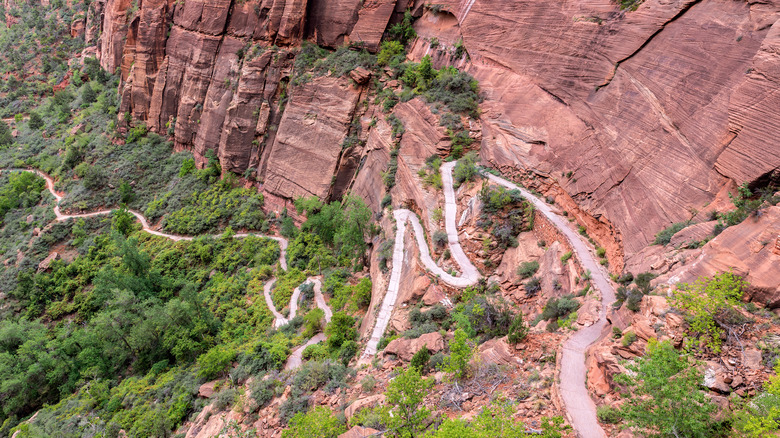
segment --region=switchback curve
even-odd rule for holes
[[[92,212],[79,214],[62,214],[59,205],[64,197],[55,190],[53,178],[38,169],[0,169],[0,171],[33,173],[43,178],[46,182],[47,189],[55,199],[54,210],[56,221],[60,222],[72,219],[93,217],[111,214],[115,210],[100,210]],[[133,210],[127,210],[141,223],[143,232],[176,241],[192,241],[196,236],[187,236],[165,233],[152,229],[147,220],[141,213]],[[286,251],[289,243],[286,238],[255,233],[236,233],[233,238],[245,238],[251,236],[276,240],[280,246],[280,255],[279,262],[282,269],[287,271]],[[266,303],[275,318],[274,326],[278,328],[288,323],[288,319],[277,311],[270,296],[270,291],[276,280],[275,278],[268,281],[264,286],[264,292]],[[317,277],[309,277],[306,282],[311,281],[315,283],[315,296],[318,307],[322,308],[325,313],[325,320],[329,322],[333,312],[327,305],[321,292],[321,283]],[[297,302],[300,295],[300,286],[295,289],[290,302],[290,319],[294,318],[297,311]],[[323,340],[325,335],[319,334],[313,338],[304,346],[295,351],[293,355],[299,352],[297,368],[300,364],[300,354],[304,347]],[[220,235],[208,235],[216,238]]]

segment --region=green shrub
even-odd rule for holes
[[[541,289],[541,282],[539,278],[531,277],[524,285],[525,290],[527,296],[533,296],[537,294]]]
[[[392,67],[397,65],[404,61],[403,56],[405,51],[403,44],[397,41],[384,41],[381,45],[381,49],[377,58],[377,64],[381,66],[390,66]]]
[[[346,426],[326,407],[319,406],[305,413],[303,412],[296,413],[289,421],[289,428],[282,432],[282,438],[336,438],[347,430]]]
[[[509,329],[508,336],[508,342],[513,345],[515,345],[525,339],[528,333],[529,329],[527,325],[524,320],[523,312],[519,312],[516,316]]]
[[[13,137],[10,129],[5,121],[0,120],[0,147],[4,147],[10,145],[13,141]]]
[[[573,253],[570,251],[568,251],[561,256],[561,260],[564,264],[565,263],[572,257]]]
[[[32,130],[38,130],[44,126],[44,122],[42,118],[37,111],[31,111],[29,115],[28,127]]]
[[[396,41],[402,45],[405,46],[409,41],[417,36],[416,32],[413,27],[415,19],[408,9],[404,14],[402,21],[390,27],[388,31],[388,36],[390,40]]]
[[[361,387],[363,392],[365,393],[369,393],[373,391],[375,387],[376,383],[376,379],[371,375],[370,374],[366,376],[361,380]]]
[[[252,382],[249,388],[251,394],[251,398],[256,402],[257,409],[261,409],[267,405],[276,395],[277,391],[284,386],[280,382],[271,378],[266,379],[258,379]]]
[[[623,418],[623,416],[620,410],[611,406],[604,405],[598,407],[597,412],[597,416],[600,422],[608,424],[617,424],[621,422]]]
[[[215,346],[206,353],[202,355],[198,358],[198,375],[205,379],[212,379],[224,372],[235,358],[237,354],[236,351],[230,348],[222,346]]]
[[[433,240],[434,244],[438,247],[443,247],[447,244],[448,240],[448,236],[446,232],[443,230],[438,230],[434,232],[433,236]]]
[[[214,406],[215,410],[220,411],[224,410],[230,407],[235,403],[237,398],[239,394],[237,389],[233,388],[227,388],[217,393],[214,397]]]
[[[532,276],[538,271],[539,267],[539,261],[529,261],[527,262],[523,262],[517,269],[517,275],[524,279]]]
[[[430,358],[430,352],[426,346],[422,346],[413,356],[410,362],[410,367],[415,367],[421,372],[426,372],[427,368]]]
[[[474,152],[470,152],[458,161],[453,171],[453,175],[454,185],[456,188],[465,182],[473,180],[478,174],[476,164],[478,160],[478,156]]]
[[[623,336],[621,342],[622,346],[627,347],[633,344],[637,339],[637,335],[633,332],[625,332]]]
[[[669,243],[674,234],[680,231],[684,228],[691,224],[689,220],[684,222],[679,222],[673,224],[661,231],[656,234],[654,242],[655,245],[665,245]]]

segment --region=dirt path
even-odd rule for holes
[[[325,341],[326,337],[324,333],[320,333],[313,337],[305,344],[294,350],[289,357],[285,366],[285,370],[290,370],[298,368],[302,363],[302,354],[306,347]],[[326,325],[329,323],[332,317],[332,311],[325,301],[320,288],[322,287],[320,279],[316,277],[310,277],[306,280],[314,283],[315,300],[318,307],[324,311],[324,316]]]
[[[615,291],[607,272],[596,260],[593,249],[578,232],[574,230],[573,225],[565,218],[553,212],[549,205],[521,187],[495,175],[487,174],[490,181],[510,189],[516,189],[556,226],[565,236],[584,269],[591,271],[591,283],[602,295],[602,305],[599,320],[591,326],[579,330],[565,342],[561,359],[560,390],[570,422],[579,436],[587,438],[607,437],[597,420],[596,407],[587,390],[586,381],[586,351],[600,336],[606,324],[607,307],[615,301]]]
[[[370,338],[360,360],[365,360],[377,353],[377,346],[386,329],[396,303],[403,265],[404,255],[404,241],[407,222],[411,223],[420,253],[420,257],[424,266],[444,282],[455,287],[462,288],[475,284],[481,276],[477,269],[468,258],[460,245],[456,224],[457,206],[453,185],[452,171],[456,163],[452,162],[441,165],[442,180],[445,197],[445,228],[452,257],[461,268],[462,275],[457,277],[450,274],[437,265],[431,256],[420,221],[416,214],[406,209],[398,209],[393,212],[397,225],[394,248],[392,270],[387,292],[383,300]]]
[[[48,175],[38,170],[22,169],[0,169],[0,171],[23,172],[28,172],[36,174],[44,179],[48,190],[56,200],[54,210],[56,221],[60,222],[72,219],[92,217],[112,214],[113,210],[102,210],[79,214],[62,214],[59,205],[64,197],[54,189],[54,180]],[[185,236],[166,233],[152,229],[147,220],[141,213],[133,210],[128,210],[141,224],[144,232],[176,241],[192,241],[196,236]],[[237,238],[245,238],[250,236],[266,238],[277,241],[280,246],[280,253],[279,262],[282,269],[287,271],[286,250],[289,242],[285,238],[255,233],[239,233],[232,237]],[[270,296],[270,292],[276,280],[275,278],[268,281],[264,286],[264,294],[267,305],[275,318],[274,325],[277,329],[290,321],[277,311]],[[332,316],[332,311],[327,305],[321,291],[321,281],[315,277],[311,277],[307,280],[315,283],[315,295],[317,304],[325,313],[325,318],[328,323]],[[294,290],[290,305],[290,319],[295,317],[297,310],[297,304],[300,293],[300,286]],[[325,337],[321,334],[311,339],[306,345],[319,342]],[[300,355],[305,345],[292,354],[299,353],[296,367],[300,365]],[[221,235],[208,235],[216,239]],[[320,339],[315,342],[314,339]]]

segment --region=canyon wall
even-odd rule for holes
[[[780,80],[780,3],[721,0],[646,0],[634,10],[622,10],[611,0],[542,1],[438,0],[433,11],[421,1],[397,0],[185,0],[97,0],[90,5],[86,38],[95,40],[103,68],[121,71],[122,120],[144,120],[151,130],[171,136],[177,148],[192,150],[201,165],[212,152],[227,170],[253,178],[274,207],[304,194],[336,199],[351,188],[378,210],[383,191],[381,179],[391,145],[383,123],[366,123],[370,117],[383,118],[370,97],[371,81],[364,77],[302,79],[293,71],[297,54],[304,39],[332,48],[351,42],[376,52],[383,32],[409,8],[419,17],[415,24],[418,35],[408,56],[415,61],[430,53],[436,65],[453,65],[466,70],[479,80],[484,100],[476,131],[482,132],[481,158],[549,195],[579,219],[620,268],[623,257],[638,253],[660,229],[704,211],[723,188],[764,178],[780,166],[780,95],[776,94]],[[420,120],[411,118],[407,127],[408,141],[431,136],[414,130]],[[358,135],[363,142],[342,148],[348,135]],[[399,187],[404,187],[406,170],[400,166]],[[402,119],[409,106],[402,105],[396,110]]]

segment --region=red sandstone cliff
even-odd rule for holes
[[[87,40],[96,39],[102,65],[109,70],[122,69],[122,109],[158,132],[171,134],[178,148],[191,149],[201,161],[208,151],[214,151],[228,171],[253,174],[274,201],[310,194],[337,197],[351,187],[377,207],[383,191],[379,174],[386,166],[391,140],[364,121],[374,109],[363,106],[369,87],[346,79],[323,77],[297,86],[290,78],[298,46],[304,38],[332,48],[347,42],[361,42],[370,50],[377,50],[383,31],[409,6],[420,18],[415,25],[419,35],[410,55],[414,60],[431,53],[437,64],[455,64],[478,78],[484,95],[481,156],[498,167],[526,177],[529,183],[548,193],[586,225],[595,239],[608,249],[613,266],[621,267],[623,255],[637,254],[660,228],[689,217],[691,209],[704,210],[726,184],[755,181],[780,166],[780,98],[776,92],[780,78],[778,3],[721,0],[645,1],[634,11],[621,11],[612,0],[579,0],[554,3],[531,0],[500,2],[485,0],[440,0],[441,12],[426,11],[421,0],[249,0],[241,3],[227,0],[138,0],[97,0],[87,16]],[[364,127],[364,144],[343,151],[341,145],[355,119]],[[412,133],[412,141],[425,142],[429,135]]]

